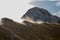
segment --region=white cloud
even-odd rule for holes
[[[59,0],[56,4],[56,6],[60,6],[60,2]]]
[[[60,17],[60,11],[59,11],[54,14]]]

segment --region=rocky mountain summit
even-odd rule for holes
[[[53,16],[48,10],[41,8],[36,7],[29,9],[22,17],[22,19],[26,21],[29,21],[38,22],[36,21],[41,22],[45,22],[48,23],[46,22],[51,23],[59,23],[58,17],[60,19],[59,17],[55,16]]]

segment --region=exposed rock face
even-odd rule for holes
[[[31,23],[27,21],[23,21],[23,23],[27,26],[32,27],[32,23]]]
[[[58,21],[59,24],[60,22],[60,17],[56,16],[54,16]]]
[[[13,22],[13,20],[8,18],[2,18],[1,21],[3,23],[8,23],[6,24]]]
[[[35,7],[30,9],[26,12],[27,13],[23,15],[22,18],[23,19],[26,21],[31,21],[38,22],[36,21],[42,22],[40,21],[44,22],[55,23],[57,23],[57,19],[54,17],[52,16],[54,15],[52,15],[46,10],[42,8]]]

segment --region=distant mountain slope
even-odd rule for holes
[[[58,21],[59,24],[60,22],[60,17],[56,16],[54,16]]]
[[[5,23],[3,25],[0,25],[0,38],[1,40],[60,40],[60,24],[52,24],[52,23],[49,23],[47,24],[48,23],[36,24],[36,23],[31,23],[26,21],[24,22],[25,24],[18,23],[13,21],[11,22],[11,21],[7,21],[3,19],[7,19],[7,18],[1,19],[4,20],[4,22],[2,21],[2,23]],[[32,26],[28,25],[31,24]],[[9,19],[8,20],[9,20]],[[10,19],[11,20],[11,19]],[[6,22],[5,21],[6,21]],[[26,25],[25,24],[26,24]]]
[[[41,8],[35,7],[30,9],[22,16],[23,21],[24,20],[27,21],[31,21],[35,22],[40,21],[38,22],[43,22],[46,23],[44,22],[48,23],[46,22],[51,23],[59,23],[57,18],[52,15],[51,14],[48,10]]]

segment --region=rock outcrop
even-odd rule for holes
[[[60,17],[56,16],[54,16],[58,21],[59,24],[60,22]]]
[[[13,20],[8,18],[2,18],[1,21],[4,22],[13,22]]]
[[[1,18],[1,24],[8,24],[14,22],[12,19],[8,18],[4,17],[6,18]]]

